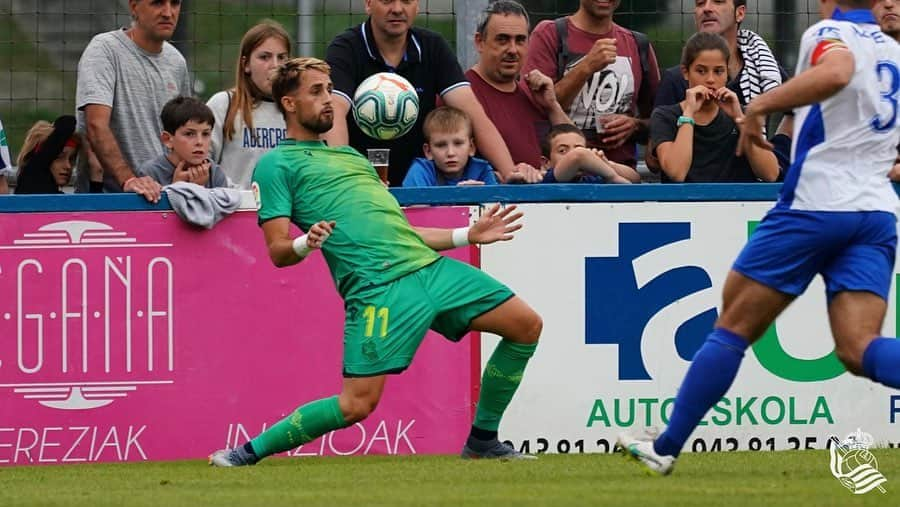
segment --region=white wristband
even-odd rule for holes
[[[310,253],[312,249],[308,245],[308,236],[309,235],[305,234],[301,236],[294,239],[292,245],[293,250],[301,259],[306,257]]]
[[[452,234],[452,243],[454,247],[460,247],[465,246],[470,244],[468,237],[469,227],[462,227],[453,229]]]

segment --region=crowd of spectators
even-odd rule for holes
[[[744,106],[757,95],[780,85],[789,78],[762,36],[740,26],[746,15],[746,0],[695,0],[693,15],[697,32],[686,44],[679,64],[660,72],[652,42],[647,36],[612,21],[620,0],[604,3],[582,0],[573,14],[540,22],[531,31],[528,12],[514,0],[494,0],[481,14],[474,31],[478,62],[464,72],[443,36],[415,25],[419,0],[364,0],[368,19],[336,36],[325,50],[334,86],[335,126],[321,137],[332,145],[349,145],[363,153],[374,148],[390,149],[388,184],[399,186],[475,185],[506,183],[638,183],[642,176],[635,170],[643,151],[648,169],[659,173],[662,182],[743,182],[780,180],[790,164],[792,116],[787,110],[771,137],[774,150],[756,150],[739,157],[734,154]],[[205,105],[194,98],[186,60],[171,43],[181,9],[180,0],[130,0],[131,26],[96,35],[85,48],[78,65],[75,115],[35,123],[20,150],[14,179],[3,127],[0,123],[0,194],[8,192],[7,179],[18,180],[15,193],[55,193],[72,182],[77,192],[135,192],[156,203],[164,185],[179,181],[247,189],[257,160],[286,136],[284,119],[272,98],[270,73],[291,56],[292,39],[281,25],[265,20],[252,27],[243,36],[236,57],[233,87],[214,94]],[[349,114],[355,89],[367,76],[384,71],[400,74],[413,84],[420,98],[420,114],[411,132],[388,142],[363,135]],[[877,0],[872,11],[886,34],[900,41],[900,1]],[[900,149],[890,177],[900,182]]]

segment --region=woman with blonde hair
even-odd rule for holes
[[[29,129],[17,160],[18,168],[16,194],[55,194],[62,193],[59,188],[69,183],[81,143],[81,139],[75,131],[76,121],[74,116],[66,115],[56,119],[53,124],[46,121],[38,121]]]
[[[283,27],[274,21],[265,20],[250,28],[242,38],[235,73],[235,85],[232,89],[216,93],[206,102],[215,115],[216,127],[213,131],[211,146],[211,159],[218,163],[229,180],[230,187],[249,189],[252,173],[258,159],[285,137],[285,123],[281,113],[272,99],[270,73],[290,57],[291,39]]]

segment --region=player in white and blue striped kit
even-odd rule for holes
[[[618,440],[625,453],[656,473],[668,474],[688,437],[709,409],[729,390],[747,347],[758,339],[775,319],[805,289],[816,274],[822,275],[826,285],[829,317],[838,357],[850,372],[900,389],[900,340],[880,336],[895,260],[897,239],[895,211],[899,200],[887,176],[893,163],[900,134],[900,44],[882,32],[871,12],[872,0],[819,0],[822,19],[803,34],[795,78],[749,103],[741,130],[741,149],[753,144],[768,145],[762,134],[762,120],[772,112],[796,109],[791,165],[776,206],[768,212],[733,265],[723,289],[723,309],[715,327],[695,357],[679,390],[667,430],[655,439],[622,435]]]

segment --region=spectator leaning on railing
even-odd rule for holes
[[[164,153],[158,134],[163,130],[159,118],[163,105],[170,99],[180,95],[191,95],[190,79],[185,60],[175,47],[167,42],[173,35],[181,8],[181,0],[129,0],[132,22],[130,27],[100,34],[94,37],[84,51],[79,62],[76,90],[76,104],[79,114],[79,129],[86,134],[88,148],[93,151],[103,171],[104,191],[109,192],[136,192],[154,203],[160,199],[161,186],[150,177],[137,177],[134,170],[143,162]],[[87,191],[85,175],[81,175],[80,191]]]
[[[211,160],[219,164],[234,188],[249,189],[253,169],[261,156],[276,146],[285,136],[285,123],[282,115],[273,101],[270,76],[273,70],[290,57],[291,39],[283,27],[273,21],[266,20],[250,28],[242,37],[235,72],[235,87],[215,94],[206,103],[214,113],[216,126],[212,131]]]
[[[755,97],[778,86],[788,79],[788,74],[779,64],[764,39],[752,31],[739,28],[746,14],[746,0],[696,0],[694,7],[694,19],[697,32],[715,33],[726,39],[729,49],[728,77],[726,86],[736,93],[742,107]],[[653,107],[672,105],[684,100],[688,84],[679,64],[663,71]],[[792,124],[792,112],[787,112],[772,141],[781,172],[786,171],[790,161],[790,136]],[[656,172],[659,168],[659,163],[648,149],[646,160],[648,168]],[[652,138],[648,144],[653,144]]]
[[[689,83],[685,99],[678,104],[656,108],[651,119],[651,149],[660,163],[663,182],[734,182],[775,181],[779,175],[778,161],[770,150],[755,146],[743,158],[735,155],[743,114],[737,94],[726,86],[729,51],[726,40],[714,33],[700,32],[691,37],[684,47],[682,59],[683,72]]]
[[[142,176],[149,176],[163,186],[178,182],[187,182],[210,188],[228,186],[227,180],[221,168],[209,159],[211,134],[215,126],[215,119],[209,107],[201,101],[192,97],[175,97],[164,106],[161,115],[162,129],[161,138],[167,152],[143,163],[136,173]]]
[[[479,20],[474,39],[479,58],[477,63],[465,73],[476,96],[508,147],[514,162],[525,162],[536,168],[541,165],[541,154],[540,143],[552,124],[571,123],[557,100],[553,80],[536,69],[521,77],[521,71],[528,49],[529,20],[526,10],[517,2],[510,0],[499,0],[490,4]]]
[[[639,183],[641,179],[639,174],[631,167],[608,160],[602,151],[586,147],[586,141],[582,130],[571,124],[559,124],[552,127],[542,143],[542,167],[545,171],[543,183]]]

